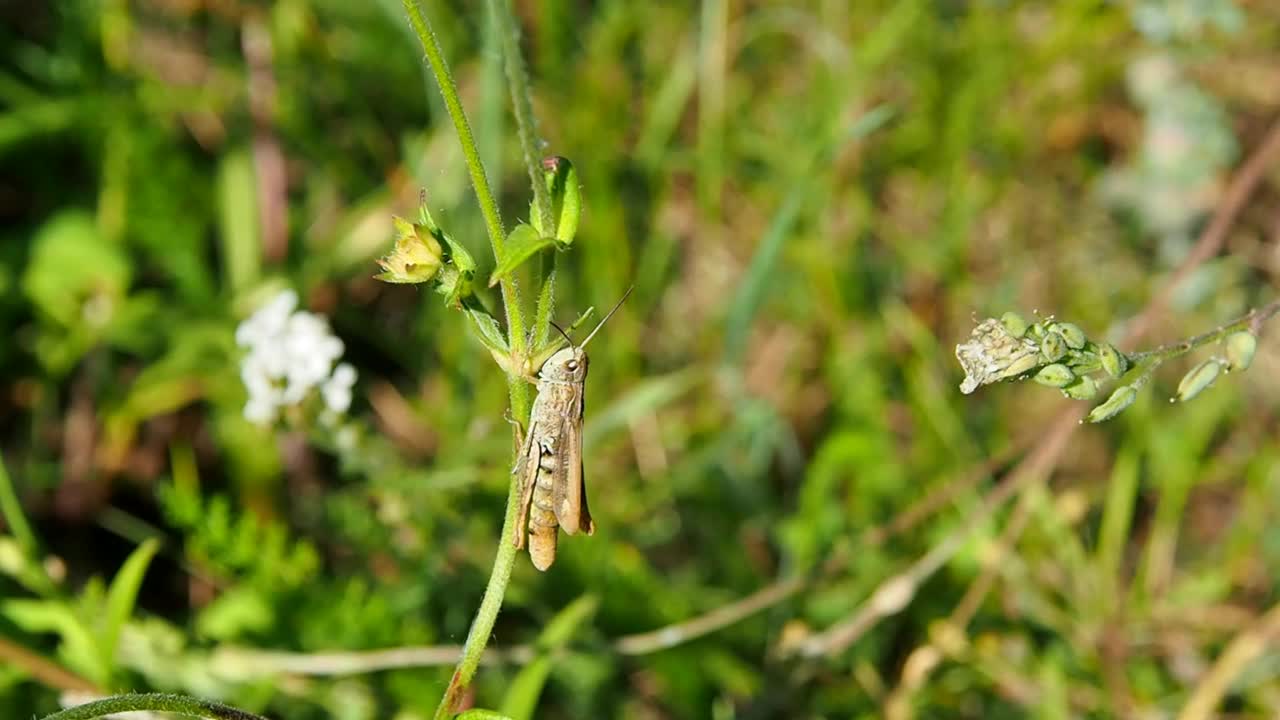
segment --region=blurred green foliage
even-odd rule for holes
[[[1226,645],[1280,599],[1280,453],[1275,333],[1263,336],[1251,371],[1221,381],[1186,407],[1151,401],[1174,394],[1177,372],[1108,426],[1078,430],[1052,473],[976,528],[962,550],[923,583],[911,604],[832,656],[798,657],[787,650],[853,614],[877,586],[959,530],[1067,405],[1042,387],[993,386],[965,398],[951,349],[979,319],[1015,308],[1056,312],[1113,341],[1183,258],[1238,160],[1259,142],[1279,107],[1280,13],[1274,4],[1201,1],[658,3],[516,1],[547,150],[571,158],[582,182],[582,219],[573,251],[560,258],[560,320],[637,290],[593,347],[584,463],[597,535],[563,541],[557,565],[544,576],[520,559],[491,646],[531,645],[480,671],[473,701],[515,717],[1165,717],[1182,707]],[[421,187],[438,222],[471,251],[485,279],[495,271],[455,138],[398,3],[283,0],[274,3],[101,0],[0,6],[0,447],[8,470],[0,560],[0,705],[21,718],[54,710],[61,694],[151,690],[189,693],[285,718],[427,718],[447,683],[451,659],[364,671],[333,652],[461,643],[480,598],[500,527],[511,446],[502,376],[463,319],[420,290],[375,282],[376,258],[391,247],[393,214],[411,216]],[[347,423],[271,433],[244,421],[235,325],[285,285],[331,322],[361,376]],[[424,1],[446,47],[510,230],[528,218],[529,197],[491,24],[474,3]],[[1186,337],[1275,297],[1279,174],[1271,169],[1232,229],[1225,251],[1192,274],[1157,329],[1160,338]],[[704,637],[645,654],[621,654],[612,641],[714,611],[780,579],[814,575],[802,591]],[[1222,708],[1234,717],[1263,717],[1280,705],[1275,647],[1231,676]]]

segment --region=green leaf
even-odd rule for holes
[[[153,538],[143,542],[131,553],[113,579],[107,591],[105,615],[106,624],[99,647],[105,662],[109,665],[114,662],[115,651],[121,630],[132,614],[144,575],[160,544],[157,539]]]
[[[61,642],[59,653],[70,669],[82,674],[102,686],[108,685],[111,667],[103,664],[103,657],[99,650],[99,646],[89,629],[72,608],[61,602],[29,599],[13,599],[0,603],[0,614],[23,630],[32,633],[52,632],[58,635]]]
[[[513,719],[501,713],[494,711],[485,709],[473,708],[454,716],[454,720],[513,720]]]
[[[23,553],[29,557],[34,557],[39,546],[35,534],[26,518],[2,457],[0,455],[0,510],[6,522],[7,527],[14,537]]]
[[[530,202],[530,221],[538,235],[552,238],[563,248],[567,248],[573,241],[578,227],[581,211],[581,189],[576,171],[571,162],[566,158],[557,156],[543,160],[544,175],[552,206],[554,224],[543,222],[535,199]]]
[[[1,455],[0,458],[0,514],[4,519],[13,538],[5,538],[11,540],[17,557],[12,569],[14,577],[29,589],[41,594],[48,595],[54,592],[54,583],[49,577],[39,559],[39,544],[36,536],[26,518],[16,491]]]
[[[495,285],[540,251],[558,244],[554,238],[541,236],[532,226],[520,223],[508,236],[503,251],[503,256],[490,278],[489,283],[490,288]]]
[[[545,627],[538,637],[537,645],[545,654],[537,658],[524,667],[512,682],[508,689],[502,705],[502,712],[516,720],[525,720],[532,717],[542,690],[552,668],[552,655],[570,640],[579,627],[593,616],[600,603],[594,595],[583,595],[560,611]]]
[[[129,285],[131,272],[128,260],[119,247],[103,240],[91,216],[81,211],[67,211],[56,215],[42,226],[32,241],[31,257],[23,277],[23,288],[29,299],[45,315],[65,327],[77,327],[89,322],[85,301],[101,296],[109,301],[105,306],[110,309],[115,307]]]
[[[261,263],[261,251],[260,230],[256,191],[257,182],[252,159],[247,151],[240,149],[224,155],[218,170],[219,221],[225,278],[228,287],[234,292],[247,288],[259,277]]]
[[[475,261],[465,247],[446,233],[439,231],[435,237],[445,245],[445,264],[441,269],[439,275],[439,283],[436,287],[437,292],[445,296],[447,306],[460,307],[464,299],[472,293],[472,282],[476,268]]]
[[[509,346],[496,319],[476,303],[465,303],[464,308],[474,327],[481,342],[493,353],[509,354]]]
[[[552,668],[551,657],[543,656],[535,659],[523,667],[508,687],[502,706],[502,712],[513,720],[526,720],[532,717],[541,693]]]

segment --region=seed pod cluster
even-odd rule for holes
[[[983,385],[1010,379],[1029,380],[1054,388],[1070,399],[1093,400],[1110,381],[1123,382],[1086,416],[1085,421],[1096,423],[1112,418],[1130,406],[1159,364],[1217,338],[1222,344],[1225,354],[1201,362],[1185,374],[1172,401],[1183,402],[1193,399],[1213,384],[1220,375],[1249,367],[1257,350],[1257,337],[1248,329],[1237,329],[1237,323],[1197,342],[1129,356],[1108,343],[1090,339],[1081,327],[1073,323],[1038,317],[1032,322],[1015,312],[1006,312],[998,319],[989,317],[976,326],[967,342],[956,346],[956,355],[966,373],[960,390],[967,395]]]
[[[1015,312],[1006,312],[998,319],[987,319],[976,327],[968,342],[957,346],[956,355],[967,374],[960,389],[967,394],[982,385],[1009,379],[1031,379],[1040,384],[1059,389],[1068,398],[1084,400],[1094,399],[1104,381],[1121,379],[1133,365],[1130,358],[1107,342],[1091,340],[1079,325],[1050,318],[1037,318],[1032,322]],[[1109,401],[1107,413],[1094,413],[1090,418],[1109,419],[1129,404]]]

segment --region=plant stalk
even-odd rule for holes
[[[473,678],[500,610],[516,556],[516,548],[512,541],[519,497],[518,477],[512,475],[502,530],[492,570],[482,601],[468,633],[463,652],[434,716],[438,720],[451,717],[461,697]],[[501,262],[505,236],[499,212],[454,82],[429,22],[415,0],[402,0],[407,16],[421,42],[459,138],[488,231],[496,262]],[[537,209],[549,223],[552,217],[550,200],[537,156],[527,78],[519,56],[509,6],[489,5],[502,35],[507,79],[512,95],[526,163],[532,184]],[[507,340],[517,368],[523,369],[528,353],[524,318],[514,278],[505,278],[500,282],[507,319]],[[517,371],[507,373],[512,413],[521,422],[527,423],[531,410],[529,386]]]
[[[416,0],[402,0],[406,14],[423,47],[428,62],[458,136],[476,196],[482,212],[496,262],[502,262],[505,234],[497,202],[490,187],[474,137],[462,106],[456,85],[431,26]],[[524,318],[517,286],[513,278],[505,278],[500,283],[507,324],[508,343],[512,354],[521,364],[527,354]],[[523,422],[527,420],[530,410],[529,387],[521,378],[508,375],[508,384],[513,414]]]
[[[142,711],[163,712],[214,720],[268,720],[261,716],[218,703],[180,695],[161,693],[129,694],[105,698],[66,709],[46,716],[43,720],[89,720],[119,713]]]

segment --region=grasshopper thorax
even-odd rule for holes
[[[588,358],[583,347],[572,346],[560,350],[550,357],[544,364],[539,373],[540,379],[568,383],[581,383],[585,380],[588,364]]]

